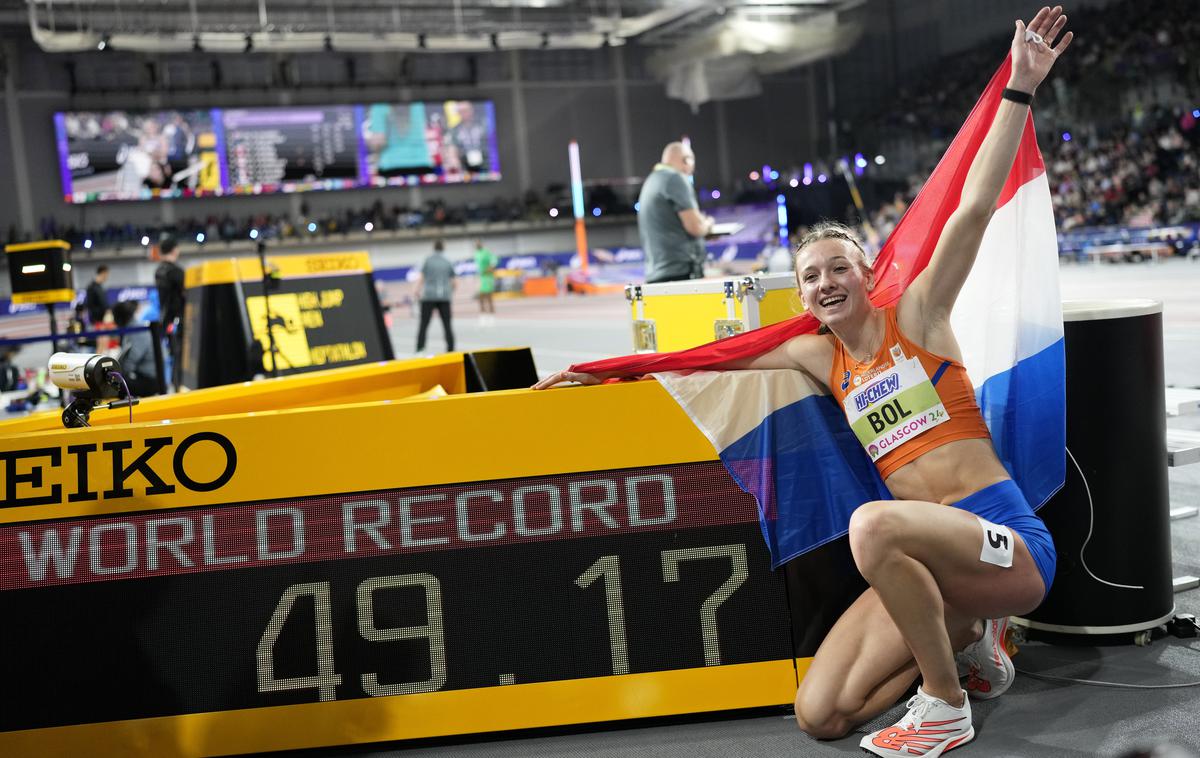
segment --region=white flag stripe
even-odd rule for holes
[[[825,388],[803,372],[785,369],[774,370],[666,372],[652,374],[678,403],[719,452],[740,439],[760,425],[772,413],[809,396],[828,394]]]
[[[977,389],[989,378],[1011,369],[1017,362],[1038,353],[1063,338],[1061,299],[1059,292],[1057,242],[1049,185],[1044,172],[1019,188],[1010,201],[996,211],[985,233],[977,259],[957,301],[951,320],[952,328],[959,342],[971,381]]]

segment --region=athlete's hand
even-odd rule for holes
[[[1073,38],[1073,32],[1062,33],[1068,19],[1060,5],[1053,8],[1043,7],[1026,26],[1018,19],[1011,47],[1012,53],[1012,71],[1008,87],[1032,94],[1048,74],[1058,57],[1067,49]]]
[[[609,376],[604,374],[598,375],[579,372],[573,372],[564,369],[556,372],[535,384],[530,388],[537,390],[547,389],[564,382],[574,382],[585,385],[594,385],[602,383]]]

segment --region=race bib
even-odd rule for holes
[[[1007,527],[986,521],[977,515],[977,519],[983,531],[983,539],[980,557],[981,561],[1004,568],[1010,568],[1013,563],[1015,544],[1011,530]]]
[[[851,427],[871,459],[875,461],[892,450],[935,426],[950,420],[949,415],[923,367],[917,358],[907,359],[900,353],[895,365],[847,394],[843,402],[844,410]]]

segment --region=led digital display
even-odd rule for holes
[[[343,189],[359,186],[358,153],[356,106],[335,107],[245,109],[220,111],[220,120],[224,128],[225,186],[236,194],[255,194],[299,191],[313,189]]]
[[[386,332],[371,327],[378,321],[369,277],[362,276],[283,280],[270,297],[270,322],[279,373],[284,375],[300,371],[327,368],[389,358]],[[261,284],[252,282],[242,285],[247,294],[245,303],[253,339],[257,340],[263,351],[262,370],[269,371],[271,367],[266,300],[261,293]]]
[[[0,627],[6,672],[22,689],[0,712],[0,732],[167,716],[439,692],[785,660],[793,656],[783,576],[770,570],[752,499],[737,488],[718,461],[153,511],[6,524],[0,528],[0,595],[8,622]],[[230,442],[217,433],[199,439],[167,440],[148,455],[133,449],[71,449],[65,457],[95,467],[111,465],[140,482],[156,479],[155,467],[166,467],[217,497],[238,464]],[[32,465],[48,466],[56,447],[0,462],[23,471]],[[223,453],[206,472],[192,459],[205,448]]]
[[[165,110],[146,112],[107,111],[57,113],[55,117],[56,137],[65,201],[77,203],[99,200],[125,200],[168,197],[217,195],[223,193],[218,142],[220,137],[212,110]]]
[[[494,105],[485,99],[349,105],[143,111],[84,111],[55,113],[56,138],[64,200],[70,203],[237,194],[262,194],[399,185],[493,181],[500,179]]]

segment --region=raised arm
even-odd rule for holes
[[[1004,96],[1000,101],[994,120],[972,163],[966,178],[960,202],[943,229],[928,266],[908,287],[900,302],[899,313],[902,328],[909,332],[908,325],[920,324],[926,331],[932,324],[947,323],[955,301],[975,261],[984,233],[1012,167],[1028,115],[1029,106]],[[1031,97],[1073,38],[1073,32],[1062,33],[1067,20],[1060,6],[1041,9],[1027,27],[1018,19],[1011,46],[1012,62],[1008,89]]]

